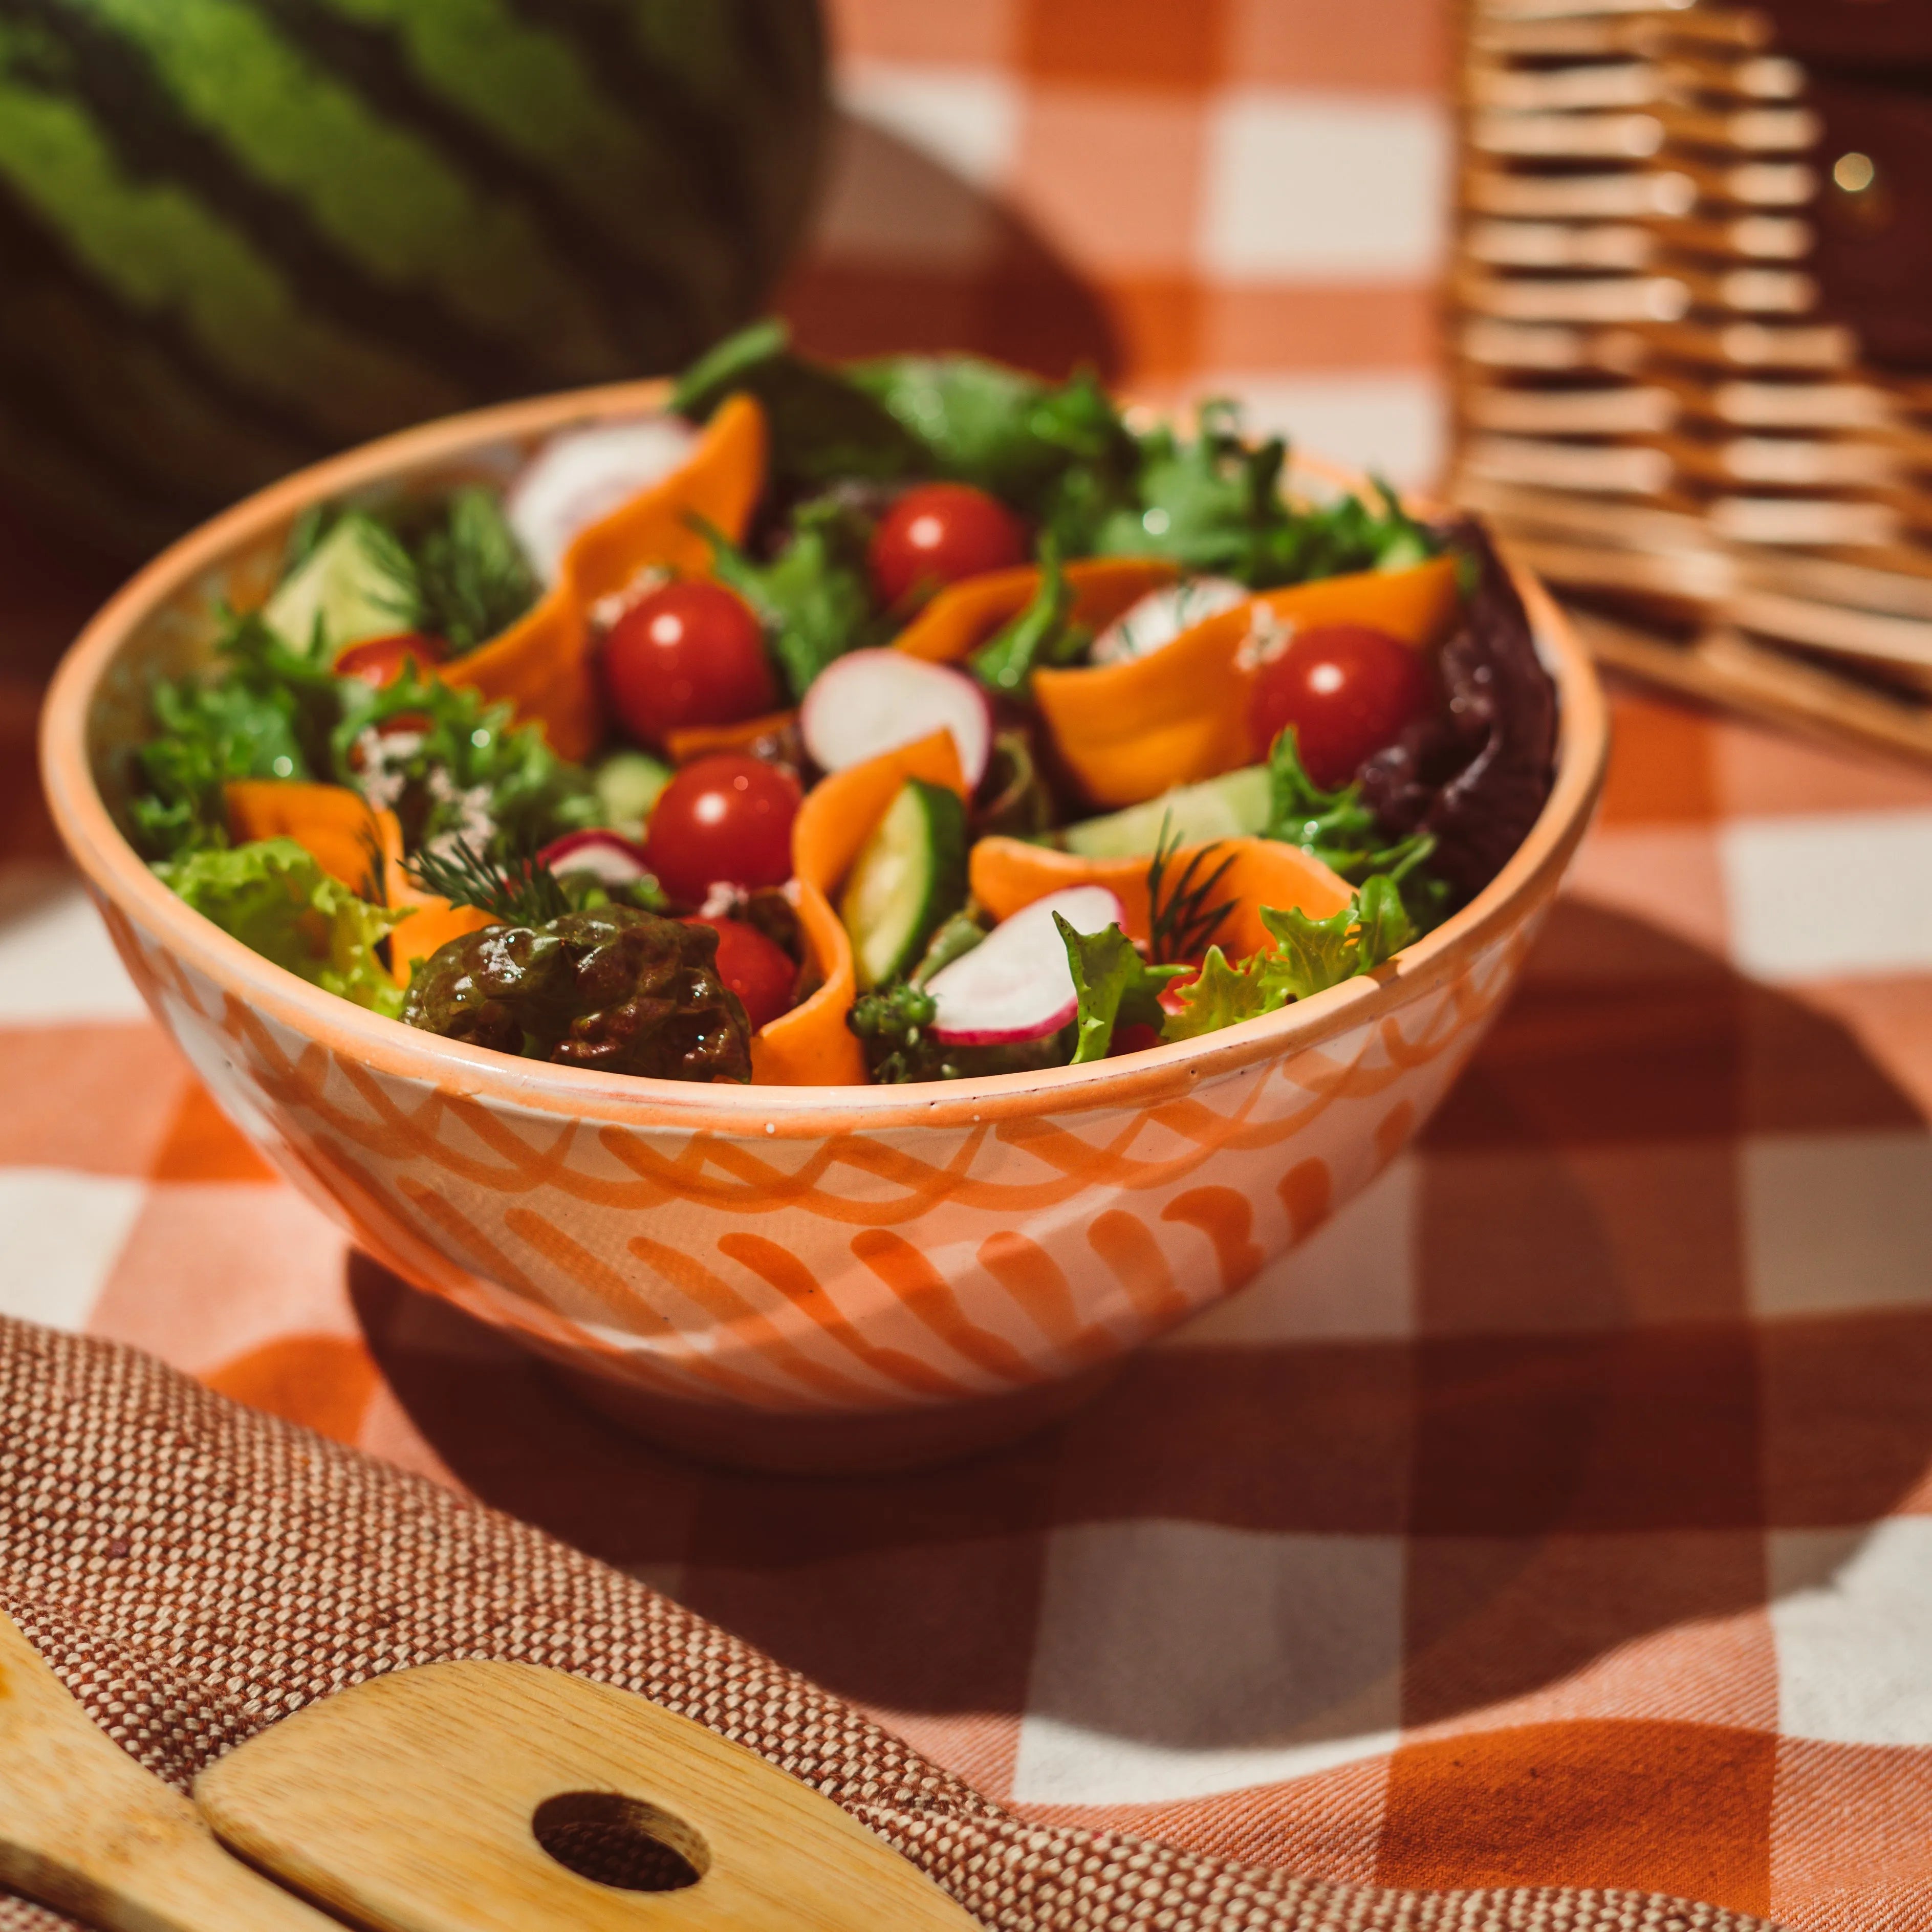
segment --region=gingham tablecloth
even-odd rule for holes
[[[1932,1924],[1932,782],[1626,698],[1606,810],[1514,1005],[1418,1148],[1288,1263],[1155,1351],[1057,1434],[938,1475],[862,1484],[738,1478],[661,1458],[579,1414],[543,1370],[364,1262],[217,1114],[131,993],[38,814],[27,745],[32,700],[0,693],[0,1310],[142,1345],[230,1393],[479,1494],[650,1580],[859,1703],[993,1796],[1044,1819],[1108,1822],[1325,1876],[1423,1887],[1553,1882],[1685,1893],[1821,1932]],[[837,10],[846,122],[821,242],[788,296],[806,339],[830,350],[963,342],[1048,363],[1084,353],[1143,392],[1232,387],[1317,446],[1420,480],[1438,455],[1430,338],[1445,166],[1440,15],[1431,0],[846,0]]]
[[[854,1701],[992,1796],[1048,1820],[1108,1824],[1324,1876],[1420,1887],[1559,1882],[1687,1894],[1821,1932],[1932,1924],[1932,782],[1626,700],[1609,802],[1511,1008],[1419,1146],[1288,1262],[1151,1352],[1070,1425],[1001,1455],[932,1475],[862,1483],[758,1480],[705,1471],[650,1452],[580,1414],[544,1370],[364,1262],[226,1126],[138,1005],[90,909],[20,812],[0,886],[0,1310],[137,1343],[243,1399],[475,1492],[650,1581]]]

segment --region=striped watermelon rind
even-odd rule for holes
[[[670,369],[757,309],[803,224],[823,140],[825,46],[813,0],[0,0],[0,481],[128,552],[143,549],[300,462],[409,422],[514,394]]]

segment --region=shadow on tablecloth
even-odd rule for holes
[[[1590,1673],[1652,1633],[1731,1618],[1768,1600],[1766,1526],[1864,1524],[1886,1514],[1932,1462],[1932,1278],[1920,1304],[1790,1312],[1754,1301],[1746,1168],[1756,1148],[1924,1126],[1913,1104],[1837,1021],[1624,916],[1572,902],[1559,907],[1518,997],[1413,1155],[1363,1212],[1407,1214],[1411,1274],[1394,1317],[1297,1334],[1295,1270],[1255,1288],[1256,1318],[1227,1314],[1190,1344],[1142,1352],[1096,1402],[1060,1427],[977,1462],[905,1478],[776,1480],[703,1468],[644,1446],[582,1412],[541,1365],[364,1260],[352,1264],[356,1306],[394,1394],[454,1474],[488,1501],[653,1581],[836,1690],[877,1710],[923,1714],[1021,1712],[1162,1749],[1262,1750],[1359,1738],[1508,1706]],[[1829,1558],[1780,1567],[1783,1592],[1823,1580]],[[1784,1254],[1771,1272],[1785,1287],[1806,1258]],[[1358,1214],[1364,1254],[1392,1251]]]

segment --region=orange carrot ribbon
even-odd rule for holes
[[[735,541],[742,536],[764,488],[767,439],[764,413],[755,400],[742,394],[728,399],[712,418],[692,454],[679,468],[579,533],[566,550],[557,581],[531,610],[498,637],[438,670],[445,682],[476,688],[488,701],[512,703],[518,723],[536,722],[558,755],[580,763],[596,752],[603,736],[590,610],[600,598],[625,590],[653,565],[676,572],[700,573],[710,562],[710,544],[696,524],[701,519]]]
[[[1038,591],[1041,573],[1036,566],[1020,566],[970,577],[943,589],[893,640],[895,647],[927,661],[951,663],[965,657],[1026,608]],[[1096,631],[1109,623],[1149,592],[1176,580],[1177,566],[1162,560],[1132,557],[1076,560],[1064,566],[1064,575],[1072,593],[1071,620]]]
[[[1274,943],[1259,916],[1260,908],[1298,909],[1314,918],[1328,918],[1351,901],[1354,889],[1324,864],[1293,845],[1256,836],[1182,848],[1168,862],[1167,877],[1178,880],[1196,854],[1205,854],[1196,876],[1203,879],[1225,859],[1232,862],[1214,890],[1212,901],[1234,902],[1213,938],[1229,957],[1242,957]],[[969,858],[969,878],[973,895],[997,920],[1004,920],[1048,893],[1074,886],[1099,885],[1112,890],[1123,903],[1126,934],[1144,942],[1151,932],[1148,857],[1091,858],[998,836],[976,841]]]
[[[1405,572],[1359,573],[1283,587],[1207,618],[1156,651],[1116,664],[1034,672],[1032,693],[1066,766],[1095,804],[1111,808],[1142,802],[1175,786],[1201,781],[1253,761],[1249,712],[1258,667],[1243,650],[1259,615],[1302,628],[1344,622],[1376,628],[1420,649],[1434,646],[1448,631],[1460,604],[1456,560],[1445,556]]]
[[[287,836],[310,853],[322,869],[360,895],[376,890],[390,908],[407,912],[389,934],[391,970],[398,984],[408,985],[414,962],[428,956],[448,940],[497,922],[478,908],[454,905],[418,886],[405,868],[400,825],[393,812],[375,810],[352,788],[303,782],[257,780],[232,782],[224,788],[230,835],[239,844]]]
[[[863,1084],[868,1078],[858,1042],[845,1022],[857,992],[850,938],[830,901],[873,829],[908,779],[916,778],[966,795],[956,744],[950,730],[942,730],[828,776],[805,798],[793,827],[793,862],[800,890],[800,918],[824,982],[808,998],[759,1030],[752,1040],[753,1078],[760,1084]]]

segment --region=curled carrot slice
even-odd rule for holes
[[[239,843],[286,836],[304,847],[329,874],[360,894],[374,886],[380,855],[381,889],[389,908],[407,912],[389,936],[391,970],[398,983],[407,986],[414,962],[431,954],[448,940],[498,922],[476,907],[454,905],[417,885],[405,867],[400,825],[393,812],[374,810],[353,788],[322,784],[272,780],[232,782],[224,789],[230,832]]]
[[[393,813],[374,812],[359,794],[347,786],[271,779],[230,782],[224,787],[229,834],[238,844],[284,836],[292,839],[310,854],[324,871],[360,895],[369,890],[380,858],[385,862],[402,850],[400,828]],[[384,862],[380,868],[386,876],[398,874],[400,868]]]
[[[482,909],[470,905],[452,905],[443,900],[427,898],[394,928],[390,936],[392,974],[399,984],[408,986],[415,962],[428,958],[450,940],[500,922]]]
[[[1252,761],[1248,710],[1256,667],[1247,662],[1243,649],[1258,611],[1303,627],[1346,622],[1378,629],[1421,649],[1438,643],[1454,620],[1460,602],[1455,559],[1445,556],[1405,572],[1358,573],[1284,587],[1203,620],[1155,652],[1113,665],[1034,672],[1033,694],[1066,766],[1095,804],[1111,808],[1141,802],[1177,785],[1198,782]]]
[[[1022,566],[969,577],[941,590],[893,642],[896,647],[931,662],[952,662],[965,656],[1026,608],[1037,591],[1040,572],[1034,566]],[[1073,592],[1072,620],[1096,631],[1112,622],[1149,591],[1173,581],[1179,574],[1174,565],[1162,560],[1127,557],[1078,560],[1064,566],[1064,576]]]
[[[795,723],[798,716],[796,709],[768,713],[728,724],[688,726],[672,729],[664,735],[664,746],[674,765],[682,766],[702,757],[722,752],[754,752],[760,742],[777,737]]]
[[[518,722],[536,722],[560,756],[581,762],[596,751],[602,734],[589,610],[599,598],[627,587],[640,572],[655,564],[674,571],[701,572],[709,563],[711,548],[694,520],[706,521],[734,539],[741,536],[763,489],[767,438],[763,412],[754,398],[740,394],[730,398],[715,414],[694,451],[680,467],[578,534],[566,553],[558,580],[530,611],[497,638],[438,670],[446,683],[476,688],[490,702],[511,701]]]
[[[793,862],[800,892],[800,918],[824,982],[805,1000],[758,1030],[752,1041],[754,1082],[787,1085],[865,1084],[867,1076],[858,1042],[845,1021],[857,992],[850,939],[830,901],[876,824],[908,778],[948,787],[964,797],[966,790],[952,736],[944,730],[830,776],[806,796],[793,826]]]
[[[1262,838],[1240,838],[1181,848],[1169,862],[1168,878],[1178,880],[1194,855],[1207,854],[1196,874],[1201,880],[1226,859],[1232,861],[1214,889],[1212,902],[1232,901],[1232,908],[1213,937],[1230,957],[1243,957],[1274,942],[1258,915],[1261,907],[1300,910],[1312,917],[1327,918],[1350,902],[1354,890],[1324,864],[1292,845]],[[1006,837],[989,837],[976,842],[969,859],[969,878],[974,896],[996,919],[1004,920],[1050,892],[1069,886],[1098,884],[1113,890],[1123,902],[1129,937],[1147,940],[1151,932],[1146,857],[1093,859]]]

